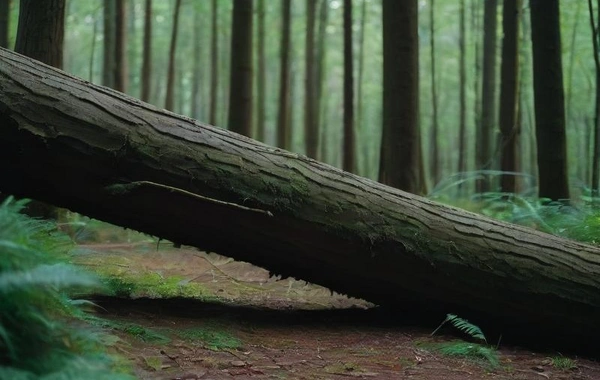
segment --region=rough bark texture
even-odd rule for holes
[[[253,88],[252,84],[253,68],[252,62],[253,6],[253,0],[234,0],[232,18],[231,50],[230,83],[228,128],[233,131],[247,136],[251,136],[252,130],[252,104]]]
[[[20,1],[19,22],[15,47],[15,51],[55,67],[62,68],[63,60],[64,22],[65,14],[65,0],[48,0],[44,1],[28,0]]]
[[[595,343],[600,334],[600,249],[482,217],[424,199],[340,170],[305,157],[268,146],[229,131],[205,125],[159,109],[111,89],[99,87],[9,51],[0,48],[0,123],[3,137],[0,142],[0,191],[49,201],[103,220],[264,266],[276,273],[291,275],[379,303],[415,310],[456,313],[467,318],[479,314],[504,325],[504,338],[519,331],[521,325],[530,333],[554,331],[547,338],[582,338],[578,347]]]
[[[419,178],[420,139],[419,134],[419,73],[418,58],[419,52],[418,43],[418,5],[416,0],[397,1],[393,0],[383,0],[383,50],[384,54],[383,75],[383,125],[380,161],[379,181],[388,185],[413,193],[418,193],[420,189]]]
[[[533,65],[534,93],[539,181],[539,196],[549,198],[554,200],[569,199],[566,135],[562,65],[562,56],[560,36],[559,4],[558,0],[530,0]]]

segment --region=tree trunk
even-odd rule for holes
[[[141,85],[141,100],[148,102],[150,98],[151,85],[152,59],[152,12],[152,0],[146,0],[145,4],[144,23],[143,50],[142,66]]]
[[[15,46],[15,50],[19,53],[40,61],[44,63],[62,69],[63,59],[64,22],[65,14],[65,0],[48,0],[44,1],[26,0],[20,0],[19,22]]]
[[[460,0],[459,3],[459,79],[460,86],[459,95],[459,117],[458,160],[458,166],[459,180],[462,179],[462,173],[466,172],[466,157],[467,153],[466,142],[466,84],[466,40],[465,7],[464,0]],[[463,184],[459,182],[458,188],[462,192],[463,188]]]
[[[230,92],[228,124],[229,130],[251,137],[252,129],[252,97],[253,93],[252,80],[252,62],[253,4],[253,0],[234,0],[232,18],[231,51],[230,82]]]
[[[283,0],[282,9],[282,29],[280,45],[280,63],[279,96],[278,125],[277,123],[277,146],[283,149],[289,149],[291,144],[290,99],[291,95],[290,86],[290,50],[291,28],[291,0]]]
[[[166,90],[165,109],[172,111],[174,110],[174,98],[175,76],[175,62],[177,42],[180,8],[181,8],[181,0],[176,0],[173,16],[173,20],[169,53],[167,80]]]
[[[352,0],[344,0],[343,10],[344,28],[344,94],[343,129],[344,133],[343,138],[343,170],[350,172],[355,172],[355,144],[354,121],[354,92],[353,69],[352,15]]]
[[[0,47],[8,48],[8,43],[10,27],[10,6],[11,0],[0,0]]]
[[[420,154],[418,117],[419,113],[418,26],[418,7],[417,0],[383,0],[383,47],[384,57],[383,80],[383,127],[380,165],[379,182],[413,193],[418,193],[420,189],[419,178],[419,160]]]
[[[591,29],[592,33],[593,52],[595,65],[596,84],[595,112],[593,133],[594,137],[593,143],[592,166],[592,175],[591,184],[592,194],[597,198],[599,193],[598,191],[600,183],[600,61],[598,41],[597,27],[595,24],[593,10],[592,1],[588,0],[588,5]],[[598,5],[598,23],[600,23],[600,2]]]
[[[539,197],[555,200],[564,200],[569,199],[568,175],[563,85],[562,66],[562,55],[560,37],[559,0],[530,0],[534,88],[534,104],[535,110],[539,179]]]
[[[103,78],[102,82],[104,86],[114,88],[116,63],[115,54],[115,40],[116,0],[104,0],[103,15]]]
[[[430,66],[431,95],[432,117],[429,153],[430,161],[430,175],[433,181],[434,187],[440,179],[440,164],[438,140],[439,125],[438,120],[438,101],[436,81],[435,50],[435,33],[434,12],[435,4],[434,0],[430,0],[429,16],[430,20],[430,52],[431,68]]]
[[[265,32],[265,0],[258,0],[257,13],[257,74],[257,110],[256,131],[255,138],[259,141],[265,142],[266,105],[266,64],[265,41],[266,37]]]
[[[519,32],[521,5],[521,0],[504,0],[503,9],[503,32],[501,74],[500,99],[500,122],[501,142],[500,146],[501,152],[501,171],[505,173],[501,178],[501,188],[504,193],[516,193],[516,177],[513,173],[518,171],[517,164],[517,155],[518,137],[520,133],[517,122],[519,85]]]
[[[326,107],[323,103],[323,90],[326,79],[325,73],[327,66],[327,46],[328,36],[327,30],[329,10],[330,5],[329,0],[321,0],[319,12],[315,65],[315,78],[316,86],[314,123],[318,134],[320,134],[320,141],[317,159],[324,160],[328,146],[325,142],[326,138],[326,130],[321,127],[322,123],[326,116]]]
[[[304,130],[306,156],[316,159],[319,146],[319,130],[316,124],[316,83],[315,50],[315,30],[316,8],[316,0],[306,0],[306,26],[305,55],[305,109],[304,120],[305,132]]]
[[[127,26],[126,28],[127,13],[126,0],[116,0],[116,11],[115,34],[115,59],[116,65],[115,70],[114,89],[126,93],[128,88],[128,81],[127,36]]]
[[[49,201],[99,219],[264,266],[275,273],[293,276],[384,305],[432,313],[454,313],[469,319],[475,316],[504,329],[504,339],[522,332],[556,340],[571,338],[578,348],[595,346],[600,334],[600,249],[456,209],[365,179],[299,155],[268,146],[232,132],[202,124],[161,110],[119,92],[89,83],[5,49],[0,49],[0,122],[4,132],[0,144],[0,191]]]
[[[218,95],[217,91],[218,85],[218,28],[217,30],[218,11],[217,0],[212,0],[211,15],[211,67],[210,93],[209,118],[209,122],[212,126],[216,124],[217,99]]]
[[[497,0],[486,0],[484,4],[484,36],[483,51],[481,109],[481,123],[478,127],[477,154],[477,169],[481,170],[490,169],[493,159],[492,146],[491,142],[495,125],[496,109],[496,62],[497,18]],[[477,190],[480,192],[485,192],[490,190],[490,184],[488,179],[477,183]]]
[[[363,83],[365,54],[365,38],[366,16],[366,6],[367,0],[361,0],[361,7],[360,26],[358,59],[357,82],[356,109],[357,115],[355,119],[357,124],[356,126],[358,146],[357,165],[357,173],[365,177],[369,175],[368,164],[368,157],[369,153],[368,146],[366,142],[367,138],[366,127],[364,121]]]

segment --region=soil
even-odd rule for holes
[[[522,348],[500,345],[497,351],[500,363],[496,368],[480,358],[446,356],[435,349],[437,343],[457,340],[455,336],[437,334],[431,337],[436,325],[407,324],[399,317],[365,301],[346,297],[319,286],[292,279],[273,278],[263,269],[213,254],[208,254],[189,248],[174,249],[168,244],[134,243],[79,245],[76,262],[107,275],[107,268],[112,268],[117,276],[146,276],[153,273],[160,279],[176,278],[179,285],[197,284],[202,290],[200,299],[176,297],[165,299],[150,289],[136,289],[133,298],[102,297],[95,300],[101,307],[99,315],[120,326],[141,326],[157,336],[115,328],[112,333],[119,338],[113,347],[133,365],[137,377],[144,379],[331,379],[355,378],[378,379],[600,379],[600,364],[593,358],[583,358],[556,352],[535,352]],[[574,368],[562,369],[558,365],[560,361],[572,364]]]

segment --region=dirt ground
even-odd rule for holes
[[[104,310],[98,315],[120,326],[136,326],[137,329],[115,329],[113,333],[119,338],[114,348],[128,359],[141,379],[331,379],[354,378],[381,379],[600,379],[600,364],[592,358],[580,358],[555,352],[534,352],[521,348],[501,345],[498,350],[499,366],[494,368],[482,360],[442,355],[435,348],[437,343],[457,339],[449,336],[429,336],[436,326],[408,326],[366,301],[346,297],[315,285],[292,279],[273,278],[263,269],[213,254],[206,254],[190,248],[175,249],[167,244],[136,243],[126,244],[80,245],[75,261],[93,270],[127,279],[137,279],[148,286],[132,290],[133,299],[106,297],[95,300]],[[200,299],[180,298],[191,294],[191,289],[198,293]],[[155,288],[163,288],[163,294],[158,294]],[[570,368],[560,368],[565,361]]]

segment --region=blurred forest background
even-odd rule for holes
[[[63,70],[92,82],[113,87],[155,105],[226,129],[231,123],[232,93],[243,91],[231,70],[232,60],[241,59],[243,69],[251,74],[251,109],[251,121],[242,132],[271,145],[280,146],[373,179],[380,179],[380,167],[383,117],[384,53],[384,7],[394,3],[412,4],[418,13],[418,123],[420,143],[420,186],[407,190],[441,197],[459,190],[467,192],[500,190],[502,138],[500,132],[500,104],[503,37],[508,24],[517,33],[517,101],[511,112],[516,116],[510,134],[516,145],[514,172],[521,173],[515,187],[502,190],[537,194],[537,171],[531,17],[530,1],[464,0],[420,0],[408,1],[352,0],[66,0],[65,10]],[[560,33],[569,188],[580,191],[569,196],[591,194],[594,156],[597,71],[590,15],[597,18],[597,4],[580,0],[538,1],[544,8],[556,3],[560,4]],[[9,11],[0,18],[0,25],[8,34],[3,44],[14,49],[19,17],[19,1],[2,0],[0,5]],[[344,123],[345,29],[347,49],[346,71],[351,73],[352,124]],[[356,157],[344,165],[344,137],[351,131],[355,145],[346,142]],[[504,21],[503,6],[519,9],[512,26]],[[481,153],[480,135],[485,128],[489,138]],[[123,81],[115,84],[115,69]],[[235,45],[234,33],[243,45]],[[118,58],[119,45],[125,54]],[[251,56],[251,63],[244,59],[244,54]],[[239,58],[231,55],[245,50]]]

